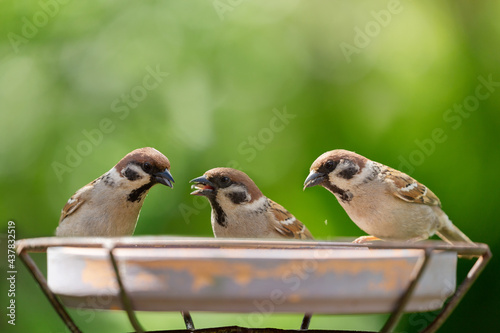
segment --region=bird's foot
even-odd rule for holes
[[[374,236],[361,236],[353,241],[352,243],[358,244],[362,244],[375,241],[381,241],[381,239]]]

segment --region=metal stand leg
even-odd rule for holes
[[[29,255],[22,248],[18,253],[18,254],[22,261],[28,269],[39,285],[47,298],[70,331],[70,332],[75,333],[81,333],[80,329],[76,325],[65,309],[63,305],[50,289],[44,276],[40,271],[37,266]]]
[[[450,299],[441,312],[434,320],[431,324],[421,331],[421,333],[431,333],[437,331],[440,327],[447,319],[459,303],[469,289],[478,277],[492,256],[489,248],[482,256],[478,258],[476,262],[467,275],[465,279],[456,290]]]
[[[191,317],[190,313],[186,311],[185,312],[181,311],[181,316],[182,314],[185,323],[186,329],[190,330],[194,330],[195,328],[194,324]]]
[[[410,299],[417,284],[423,274],[431,256],[433,249],[425,249],[424,255],[421,259],[417,264],[416,268],[418,269],[413,279],[405,292],[401,297],[397,303],[395,309],[380,332],[383,333],[387,333],[391,332],[395,328],[404,312],[406,305]]]
[[[129,320],[134,329],[139,333],[144,333],[144,330],[138,321],[133,308],[131,299],[128,296],[126,292],[120,275],[118,266],[115,258],[113,254],[114,246],[109,249],[109,254],[110,258],[116,277],[117,282],[119,286],[120,296],[122,304],[124,308],[127,313]]]
[[[306,313],[303,318],[303,319],[300,330],[308,330],[310,323],[312,315],[313,314]]]
[[[379,249],[417,249],[424,250],[424,256],[420,257],[413,271],[414,276],[405,291],[397,301],[393,312],[380,332],[388,333],[394,329],[403,314],[406,307],[434,252],[441,251],[454,252],[463,258],[480,257],[475,263],[442,310],[431,324],[420,332],[423,333],[434,333],[444,323],[479,276],[491,258],[491,251],[487,245],[478,243],[473,247],[467,244],[463,245],[444,245],[433,243],[429,244],[387,244],[369,245],[368,248]],[[57,313],[72,333],[82,333],[69,315],[61,301],[50,289],[44,276],[28,253],[33,252],[46,253],[49,247],[59,246],[101,248],[107,249],[119,288],[119,297],[132,325],[137,332],[144,332],[134,313],[132,301],[126,292],[113,251],[120,246],[129,246],[129,243],[114,240],[110,241],[92,240],[40,238],[41,239],[23,240],[16,242],[17,253],[23,263],[28,269]],[[218,332],[243,332],[253,333],[276,332],[299,332],[299,330],[257,329],[243,328],[235,326],[196,330],[209,333]],[[185,332],[194,330],[194,324],[188,311],[182,313],[187,330],[176,330],[167,332]],[[312,314],[305,314],[301,327],[302,331],[308,329]],[[334,243],[335,246],[349,248],[360,245],[352,244]],[[339,331],[330,330],[326,332],[349,332],[343,330]]]

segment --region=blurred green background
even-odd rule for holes
[[[169,157],[176,182],[174,190],[159,186],[153,188],[145,202],[135,235],[165,235],[212,236],[208,202],[190,195],[189,180],[216,166],[234,166],[247,172],[267,196],[287,207],[320,239],[363,236],[328,191],[317,188],[302,192],[302,185],[312,161],[324,151],[339,148],[348,149],[411,174],[438,194],[448,215],[471,239],[489,244],[494,254],[500,250],[500,224],[498,220],[500,95],[500,1],[295,1],[95,1],[90,3],[64,0],[19,1],[3,0],[0,13],[0,220],[5,233],[8,220],[15,220],[18,239],[53,235],[62,206],[77,189],[106,172],[131,149],[152,145]],[[500,267],[495,258],[439,332],[493,332],[497,320]],[[8,304],[6,278],[1,278],[1,332],[65,332],[64,326],[18,259],[16,326],[7,325],[4,310]],[[132,330],[124,313],[69,311],[85,332],[120,332]],[[311,328],[379,330],[387,316],[314,316]],[[182,318],[176,313],[139,313],[139,319],[148,330],[183,328]],[[219,325],[241,325],[241,315],[193,313],[197,328]],[[259,327],[299,328],[301,315],[268,315],[259,322]],[[405,315],[398,330],[413,333],[423,328],[435,314]],[[464,262],[457,275],[463,277],[471,262]],[[2,246],[2,268],[6,262],[6,246]],[[44,256],[35,256],[40,266],[45,267]]]

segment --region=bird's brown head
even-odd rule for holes
[[[213,200],[222,201],[226,201],[226,199],[234,204],[250,203],[258,199],[262,196],[262,193],[248,175],[241,171],[230,168],[214,168],[204,173],[204,175],[189,181],[193,183],[192,188],[196,189],[190,194],[194,195],[205,196],[212,202]]]
[[[311,166],[310,173],[304,183],[304,189],[310,187],[320,185],[327,188],[338,183],[344,183],[349,181],[361,172],[368,161],[368,159],[360,155],[350,151],[338,149],[326,152],[316,159]]]
[[[173,187],[174,180],[170,172],[170,163],[167,157],[154,148],[146,147],[144,148],[137,149],[129,153],[119,161],[115,167],[120,176],[133,183],[142,183],[152,185],[159,183],[171,187]]]

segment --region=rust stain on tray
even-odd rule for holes
[[[316,260],[313,268],[305,272],[301,269],[308,260],[292,260],[286,263],[277,265],[272,268],[260,268],[255,265],[247,263],[216,261],[183,261],[177,260],[141,262],[140,265],[153,269],[168,269],[187,272],[193,278],[192,290],[196,292],[203,288],[214,285],[217,278],[228,278],[242,286],[248,285],[254,279],[272,279],[282,281],[288,276],[293,275],[321,276],[326,274],[345,275],[358,275],[364,273],[379,274],[383,277],[378,281],[374,281],[369,285],[369,289],[381,289],[386,291],[398,289],[407,278],[402,278],[410,275],[415,264],[405,259],[392,259],[390,260],[380,260],[376,262],[340,261],[333,263],[327,260]]]
[[[411,273],[415,264],[408,260],[402,259],[392,259],[390,260],[382,260],[375,262],[363,262],[353,261],[338,267],[334,266],[333,270],[335,274],[342,275],[348,274],[351,275],[358,275],[364,272],[371,274],[369,275],[380,274],[383,278],[379,281],[372,281],[368,287],[371,290],[381,289],[385,291],[389,291],[398,289],[402,287],[402,283],[408,279],[402,277],[409,276]],[[327,273],[323,267],[318,267],[318,273],[323,274]]]
[[[134,284],[143,285],[149,285],[155,282],[156,282],[157,278],[152,274],[144,272],[141,272],[134,276]]]
[[[82,271],[82,282],[90,285],[95,288],[109,288],[114,290],[118,288],[115,278],[115,274],[112,269],[110,262],[106,260],[84,259],[85,265]]]
[[[169,269],[177,271],[186,271],[193,277],[193,283],[192,287],[193,291],[197,291],[205,287],[212,286],[215,282],[215,278],[222,277],[233,278],[236,283],[242,285],[247,285],[255,275],[254,266],[246,263],[211,262],[204,262],[180,261],[174,260],[176,261],[159,261],[143,262],[139,263],[144,267],[161,270],[162,269]],[[266,275],[273,274],[270,270]]]
[[[290,294],[287,299],[290,303],[297,303],[301,301],[301,296],[297,294]]]

